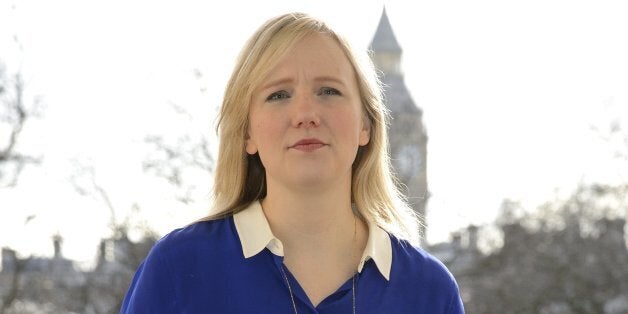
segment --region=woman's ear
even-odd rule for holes
[[[364,146],[368,144],[370,140],[371,127],[371,123],[370,120],[366,114],[363,115],[362,124],[362,129],[360,130],[359,139],[359,146]]]
[[[245,140],[245,149],[248,154],[253,155],[257,153],[258,151],[257,145],[256,144],[247,131],[246,137]]]

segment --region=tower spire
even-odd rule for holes
[[[401,65],[400,67],[402,50],[393,32],[385,7],[384,7],[377,29],[369,48],[372,52],[373,61],[377,67],[386,74],[399,75],[401,74]]]
[[[394,52],[401,53],[402,50],[394,34],[393,30],[386,12],[386,8],[384,7],[376,32],[370,46],[370,49],[375,52]]]

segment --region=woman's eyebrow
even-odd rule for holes
[[[278,85],[287,84],[294,82],[294,79],[290,78],[279,78],[281,79],[274,80],[267,83],[262,86],[260,90],[264,90]]]
[[[289,77],[285,77],[287,78],[282,78],[271,81],[261,86],[260,90],[265,90],[272,87],[279,85],[286,84],[290,84],[294,82],[294,79]],[[346,85],[344,81],[334,76],[317,76],[312,80],[318,83],[327,82],[334,82],[345,87]]]
[[[345,82],[343,80],[333,76],[321,76],[314,78],[315,83],[316,82],[334,82],[338,84],[344,86],[342,87],[346,86]]]

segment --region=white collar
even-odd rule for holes
[[[241,244],[245,259],[260,253],[264,248],[268,248],[272,253],[278,256],[283,256],[283,246],[280,240],[273,235],[259,201],[254,201],[245,209],[233,215],[235,225]],[[366,261],[372,258],[381,274],[389,281],[392,259],[392,250],[389,235],[374,223],[369,221],[368,223],[369,233],[367,244],[364,252],[358,266],[358,272],[361,272]]]

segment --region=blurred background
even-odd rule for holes
[[[628,7],[623,1],[529,1],[518,3],[485,0],[428,2],[378,1],[230,1],[226,2],[162,1],[70,1],[0,0],[0,245],[2,249],[0,277],[0,313],[116,313],[135,270],[157,238],[208,213],[216,148],[215,119],[225,85],[240,48],[257,27],[269,18],[290,11],[303,11],[321,18],[349,37],[357,49],[367,50],[380,72],[391,114],[390,137],[393,166],[414,209],[425,218],[423,247],[443,261],[457,278],[468,313],[628,313],[628,254],[625,222],[628,211]]]

